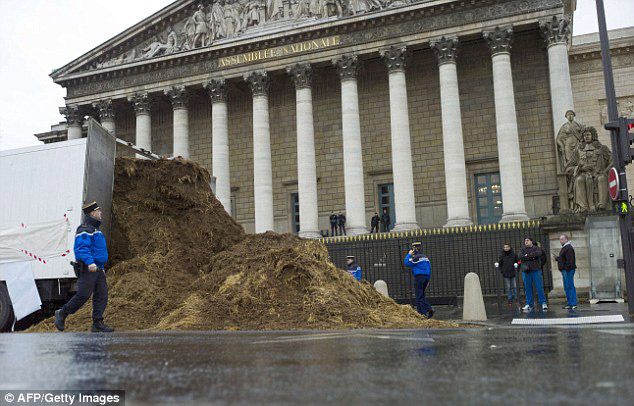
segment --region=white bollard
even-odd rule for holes
[[[486,321],[487,317],[479,278],[477,274],[470,272],[465,276],[464,285],[463,317],[463,321]]]
[[[374,288],[381,294],[389,298],[388,289],[386,282],[382,280],[377,280],[374,284]]]

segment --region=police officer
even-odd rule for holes
[[[371,219],[371,232],[372,234],[374,232],[379,233],[379,224],[381,220],[377,212],[376,211],[374,215]]]
[[[339,233],[340,237],[342,235],[347,235],[346,230],[346,215],[340,212],[338,216]]]
[[[77,290],[76,294],[60,309],[55,312],[55,325],[58,330],[63,331],[65,326],[65,320],[67,316],[76,312],[93,295],[93,310],[92,314],[93,322],[91,332],[111,332],[115,330],[103,323],[103,315],[108,299],[108,292],[104,266],[107,262],[108,256],[105,237],[99,229],[102,217],[101,209],[95,201],[83,206],[84,222],[77,228],[74,245],[74,254],[80,269]]]
[[[355,260],[355,256],[347,256],[346,260],[347,266],[347,272],[349,272],[357,281],[361,281],[362,274],[362,270],[360,266],[358,266]]]
[[[424,315],[428,318],[432,318],[434,314],[434,311],[425,296],[425,290],[429,283],[431,275],[431,265],[429,260],[420,250],[421,246],[421,242],[414,242],[404,261],[405,266],[412,268],[412,272],[414,276],[416,300],[416,307],[419,314]]]
[[[337,234],[338,221],[338,217],[333,211],[329,217],[331,229],[331,236],[336,236]]]

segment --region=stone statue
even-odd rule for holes
[[[569,177],[568,191],[571,202],[570,206],[572,211],[579,213],[584,212],[606,210],[609,206],[607,175],[611,165],[611,152],[607,147],[599,142],[597,132],[594,127],[583,127],[581,141],[576,149],[574,149],[566,168],[566,173]]]
[[[258,25],[260,22],[260,7],[261,5],[259,0],[250,0],[245,4],[242,14],[242,20],[241,27],[244,27],[244,29],[248,29],[250,27]]]
[[[199,4],[197,10],[185,23],[183,30],[187,38],[187,49],[193,49],[199,46],[204,47],[210,44],[211,39],[210,30],[207,24],[207,17],[202,4]]]
[[[139,58],[149,58],[161,55],[165,55],[173,53],[179,51],[178,40],[178,36],[171,26],[168,26],[167,31],[168,33],[166,42],[162,42],[158,36],[154,36],[154,41],[142,49],[143,54]]]
[[[225,6],[225,0],[218,0],[213,2],[209,19],[209,26],[211,34],[211,40],[212,42],[218,39],[226,37],[225,12],[224,10]]]
[[[379,0],[350,0],[349,3],[350,12],[354,15],[382,9],[384,7]]]
[[[267,0],[267,7],[266,5],[267,13],[267,20],[271,21],[281,19],[283,10],[283,4],[282,0]]]
[[[343,12],[343,6],[341,0],[320,0],[320,17],[325,18],[333,16],[342,17],[344,13]]]
[[[241,6],[238,2],[225,2],[224,13],[226,32],[226,37],[230,37],[235,35],[239,33],[242,29],[241,22],[240,10]]]
[[[567,122],[563,124],[558,133],[556,139],[557,149],[557,153],[559,157],[560,167],[560,172],[563,173],[569,162],[575,149],[578,147],[582,137],[582,126],[574,120],[575,118],[575,112],[571,110],[568,110],[565,115],[567,119]]]
[[[293,17],[297,19],[300,18],[311,17],[311,9],[310,11],[311,4],[311,0],[292,0],[291,5],[291,12]]]

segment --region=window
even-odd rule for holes
[[[491,224],[498,223],[502,217],[503,211],[501,186],[499,173],[488,173],[484,174],[479,174],[475,175],[475,193],[477,218],[479,224]]]
[[[299,209],[299,200],[298,193],[291,193],[290,197],[291,203],[292,228],[292,232],[296,234],[300,232]]]
[[[381,217],[385,209],[387,209],[390,217],[390,229],[393,228],[396,221],[394,206],[394,191],[393,182],[388,184],[382,184],[378,185],[379,214]],[[381,230],[383,226],[381,223]]]

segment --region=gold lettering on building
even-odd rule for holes
[[[274,58],[280,56],[285,56],[332,47],[340,44],[340,36],[336,35],[330,37],[277,47],[240,54],[227,57],[221,57],[218,61],[218,67],[222,68],[252,62]]]

